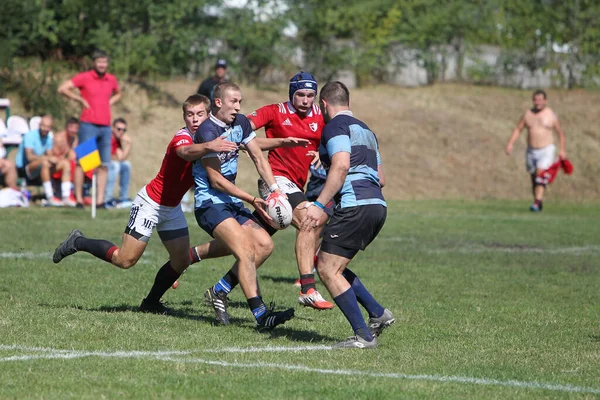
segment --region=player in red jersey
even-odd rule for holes
[[[142,255],[155,227],[171,259],[158,271],[154,285],[140,307],[143,311],[159,313],[164,313],[166,309],[159,299],[188,266],[190,261],[190,247],[187,223],[180,204],[182,197],[193,186],[192,161],[197,160],[209,153],[228,152],[237,150],[237,145],[221,138],[202,144],[194,144],[193,135],[201,123],[208,118],[210,107],[209,99],[201,95],[191,95],[183,104],[183,115],[186,126],[177,132],[169,144],[157,176],[139,191],[131,207],[130,218],[124,233],[121,248],[106,240],[86,238],[79,230],[73,230],[66,240],[58,246],[53,255],[53,263],[58,263],[64,258],[78,251],[87,252],[122,269],[132,268]]]
[[[332,309],[334,304],[325,300],[316,289],[313,270],[315,254],[318,246],[319,230],[303,231],[299,229],[300,223],[305,216],[307,200],[303,191],[312,159],[311,153],[316,152],[319,146],[324,122],[320,109],[314,102],[317,91],[317,82],[311,74],[302,71],[290,79],[289,92],[289,101],[265,106],[248,115],[253,129],[265,128],[266,138],[255,138],[263,150],[269,150],[268,159],[278,186],[286,194],[294,211],[292,224],[297,228],[296,247],[296,255],[300,277],[301,291],[298,300],[300,304],[317,309]],[[230,254],[216,240],[191,249],[192,263],[219,255]],[[222,288],[226,288],[227,293],[238,283],[235,277],[227,273],[212,289],[217,292]],[[269,195],[269,188],[259,179],[259,191],[264,199]],[[263,226],[271,236],[277,231],[264,221]],[[327,218],[325,214],[322,224],[326,222]],[[254,214],[260,222],[260,215]]]

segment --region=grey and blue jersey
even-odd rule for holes
[[[375,204],[387,206],[383,196],[378,174],[378,167],[381,163],[377,139],[374,133],[361,121],[353,117],[351,111],[342,111],[335,116],[323,129],[321,142],[319,150],[321,162],[329,169],[333,155],[339,152],[350,152],[350,168],[340,191],[337,195],[337,202],[341,208]]]
[[[249,121],[244,115],[238,114],[232,124],[228,125],[216,118],[211,114],[209,119],[203,122],[195,133],[194,138],[194,143],[205,143],[213,140],[221,136],[227,137],[226,139],[239,145],[248,143],[256,137]],[[240,199],[229,195],[213,188],[210,184],[207,172],[203,166],[201,160],[194,161],[192,171],[195,184],[195,208],[203,208],[208,207],[212,204],[237,203],[242,203]],[[204,156],[203,158],[219,157],[221,165],[221,172],[224,177],[234,184],[237,175],[238,157],[239,150],[226,153],[210,153]]]

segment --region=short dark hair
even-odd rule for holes
[[[349,89],[342,82],[338,81],[331,81],[324,85],[320,92],[320,99],[326,100],[329,104],[339,106],[349,106],[349,102],[350,96]]]
[[[66,121],[65,127],[66,126],[73,124],[78,124],[81,122],[75,117],[69,117]]]
[[[538,89],[533,93],[532,98],[534,98],[539,95],[541,95],[545,98],[543,99],[547,99],[547,95],[545,91],[540,89]]]
[[[109,58],[108,54],[106,51],[102,50],[95,50],[92,54],[92,59],[95,60],[99,58]]]
[[[240,91],[241,93],[241,90],[237,84],[230,82],[224,82],[216,85],[213,92],[213,98],[212,103],[214,108],[215,104],[215,99],[218,98],[222,99],[223,94],[228,90]]]
[[[116,126],[117,123],[122,123],[126,125],[127,125],[127,123],[125,119],[121,117],[114,119],[112,126]]]
[[[185,115],[188,106],[196,106],[202,104],[204,104],[206,111],[209,112],[211,104],[210,99],[203,95],[197,94],[193,94],[188,97],[184,102],[182,106],[182,109]]]

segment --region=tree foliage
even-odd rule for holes
[[[367,2],[358,0],[248,0],[244,8],[229,0],[103,0],[3,0],[0,15],[0,74],[6,79],[0,83],[0,92],[6,90],[6,82],[11,80],[15,59],[35,58],[44,63],[51,61],[68,62],[80,70],[93,49],[102,48],[110,53],[112,60],[111,68],[121,79],[182,74],[207,70],[217,56],[226,56],[234,68],[237,78],[253,82],[274,70],[289,72],[297,68],[309,69],[322,79],[329,79],[344,70],[353,72],[359,85],[387,80],[395,53],[399,47],[410,49],[427,72],[429,83],[435,82],[444,70],[448,51],[457,54],[457,79],[462,79],[464,55],[481,44],[491,44],[502,48],[504,70],[508,73],[519,68],[556,71],[568,87],[597,83],[600,62],[600,2],[593,0],[375,0]],[[283,34],[291,27],[296,27],[296,35]]]

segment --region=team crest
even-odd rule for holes
[[[315,132],[317,131],[318,125],[316,122],[312,122],[314,123],[310,123],[309,126],[312,131]]]

